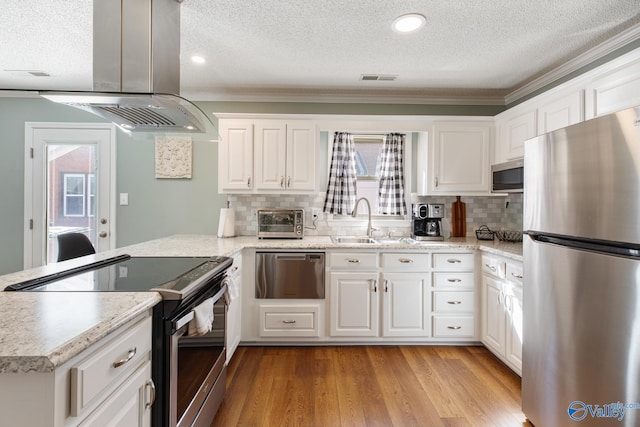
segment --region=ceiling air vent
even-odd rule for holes
[[[388,74],[362,74],[360,80],[363,81],[392,81],[396,80],[397,76],[398,75]]]

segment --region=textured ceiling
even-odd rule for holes
[[[452,95],[503,96],[533,79],[626,30],[640,25],[640,0],[306,0],[184,0],[181,7],[182,18],[181,41],[181,93],[196,99],[250,98],[299,94],[331,95],[408,96],[435,94]],[[92,2],[87,0],[1,0],[0,29],[0,88],[91,90],[92,24]],[[427,26],[415,34],[399,34],[390,29],[396,16],[410,12],[422,13],[427,19]],[[389,74],[398,76],[393,82],[364,82],[359,80],[361,74]],[[207,62],[199,67],[188,60],[193,53],[204,56]],[[51,77],[35,77],[24,70],[45,71]]]

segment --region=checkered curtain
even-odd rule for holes
[[[404,134],[389,133],[385,136],[380,156],[380,171],[378,195],[378,208],[380,214],[397,215],[403,215],[407,214],[404,193],[403,150],[405,138]]]
[[[353,211],[356,199],[356,176],[355,145],[353,137],[350,133],[342,132],[335,132],[334,137],[329,175],[329,179],[323,211],[329,213],[346,215],[350,215]]]

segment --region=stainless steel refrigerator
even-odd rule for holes
[[[522,409],[528,419],[536,426],[640,426],[640,107],[577,124],[525,142],[524,264]]]

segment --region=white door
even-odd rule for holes
[[[57,262],[57,236],[62,233],[79,232],[86,234],[92,242],[97,252],[106,251],[115,246],[115,171],[115,127],[109,124],[67,123],[25,123],[25,218],[24,267],[29,268]]]

